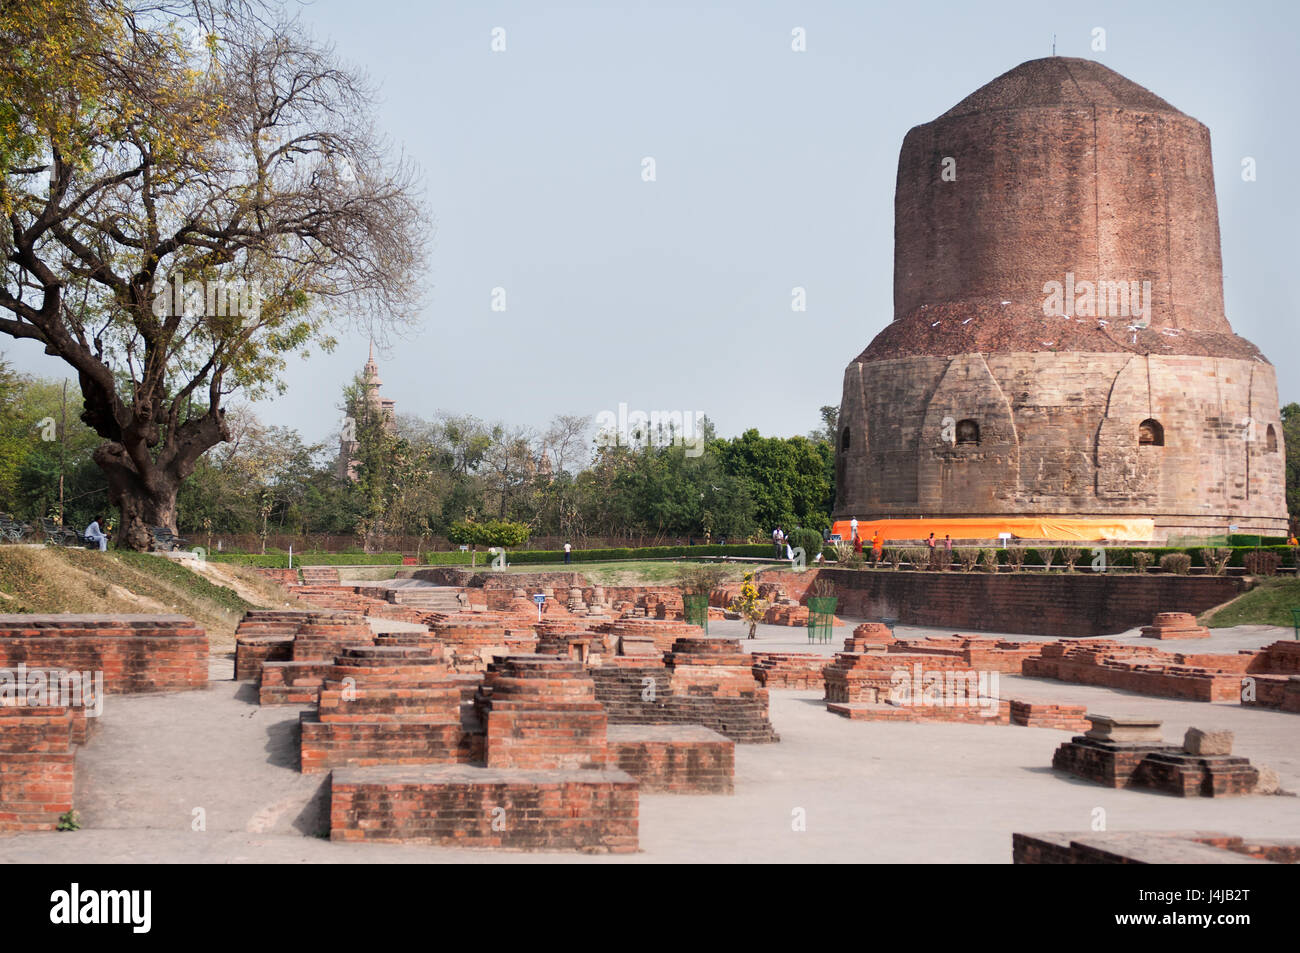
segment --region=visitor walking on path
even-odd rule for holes
[[[95,516],[82,535],[91,541],[97,542],[100,551],[106,551],[106,547],[108,538],[101,528],[101,523],[102,517]]]

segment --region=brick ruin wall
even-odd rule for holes
[[[1014,864],[1246,864],[1260,862],[1290,864],[1300,862],[1300,839],[1279,838],[1271,840],[1254,839],[1214,832],[1188,831],[1143,831],[1075,834],[1074,832],[1013,833],[1012,859]]]
[[[105,694],[124,694],[204,689],[208,683],[209,646],[205,631],[190,620],[177,616],[58,614],[54,615],[0,615],[0,668],[12,668],[21,663],[30,668],[51,668],[102,673]]]
[[[1244,578],[1231,577],[1080,573],[954,573],[817,569],[802,574],[762,573],[762,580],[778,580],[787,587],[786,576],[801,575],[805,592],[816,578],[826,578],[836,586],[837,614],[865,618],[895,618],[902,624],[968,630],[1083,637],[1113,634],[1150,623],[1155,613],[1176,611],[1197,614],[1234,598],[1247,587]]]
[[[5,677],[6,694],[0,701],[0,831],[57,830],[61,816],[74,808],[76,746],[86,743],[94,732],[104,700],[96,696],[101,683],[103,695],[199,690],[208,685],[208,643],[205,631],[180,616],[104,616],[64,615],[0,615],[0,669]],[[40,685],[40,701],[30,694]]]

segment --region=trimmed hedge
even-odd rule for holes
[[[1256,536],[1252,535],[1234,534],[1228,536],[1228,545],[1235,548],[1240,547],[1261,548],[1286,547],[1287,537]]]
[[[574,549],[572,553],[573,563],[711,556],[768,557],[772,556],[772,546],[764,544],[755,544],[642,547],[591,549]],[[294,553],[294,566],[329,565],[402,565],[403,556],[399,553],[304,553]],[[476,554],[458,551],[429,551],[421,554],[420,565],[471,565],[471,557],[476,555],[475,566],[487,566],[492,557],[485,549],[479,549]],[[212,560],[262,568],[288,568],[288,555],[284,553],[250,554],[215,553],[208,556]],[[510,565],[563,563],[563,550],[541,550],[507,549]]]
[[[771,557],[773,550],[770,544],[748,544],[726,545],[713,544],[694,546],[674,546],[629,548],[576,549],[572,550],[573,563],[713,556],[753,557]],[[563,563],[563,550],[508,550],[508,562],[513,565],[552,563]]]
[[[293,553],[293,567],[317,565],[401,565],[404,557],[399,553],[380,553],[374,554],[352,553],[305,553]],[[223,562],[260,568],[288,568],[288,553],[247,554],[209,553],[207,559],[216,562]],[[465,559],[468,564],[468,553]]]

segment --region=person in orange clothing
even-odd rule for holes
[[[883,548],[883,540],[878,529],[874,533],[872,540],[873,559],[878,564],[882,558]]]

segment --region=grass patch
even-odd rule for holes
[[[671,584],[676,582],[684,567],[691,565],[706,565],[719,567],[725,574],[725,578],[739,580],[745,571],[754,568],[745,564],[680,560],[657,560],[653,561],[619,560],[621,561],[573,563],[567,566],[562,564],[527,565],[511,565],[506,571],[515,573],[548,572],[565,570],[580,573],[594,584],[607,585],[656,584]]]
[[[1257,586],[1210,614],[1204,624],[1210,627],[1228,627],[1237,625],[1258,624],[1292,627],[1293,623],[1292,607],[1300,608],[1300,579],[1267,578],[1260,580]]]
[[[217,585],[173,560],[147,553],[127,552],[118,552],[111,554],[125,565],[168,586],[186,593],[194,600],[206,601],[241,615],[254,606],[229,588]]]
[[[240,570],[225,566],[225,571],[241,572],[240,583],[259,603],[247,600],[230,587],[220,585],[166,557],[142,553],[94,551],[36,546],[0,546],[0,613],[116,613],[177,614],[190,618],[206,629],[213,643],[232,643],[234,630],[244,612],[259,605],[279,604],[264,581],[245,578]]]

